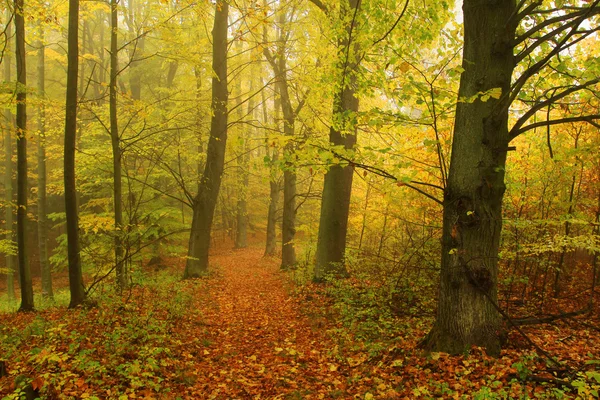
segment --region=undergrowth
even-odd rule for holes
[[[1,355],[8,365],[14,381],[7,387],[0,387],[0,393],[8,393],[3,399],[21,398],[25,386],[38,390],[41,398],[57,398],[58,394],[69,397],[93,387],[110,387],[105,397],[120,398],[142,392],[154,396],[164,394],[161,383],[166,378],[164,374],[179,356],[173,353],[173,347],[179,345],[172,338],[173,328],[189,312],[192,299],[192,289],[203,281],[181,281],[166,270],[155,274],[136,273],[131,289],[120,295],[106,287],[96,292],[97,307],[66,310],[60,293],[55,303],[37,307],[38,312],[31,315],[22,315],[21,323],[0,328]]]

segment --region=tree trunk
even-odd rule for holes
[[[287,163],[284,172],[283,218],[282,225],[282,258],[281,269],[287,269],[295,266],[297,262],[294,241],[295,234],[296,204],[295,200],[296,196],[296,174],[291,163]],[[288,155],[293,154],[293,150],[288,149]]]
[[[13,190],[12,173],[13,169],[12,162],[12,138],[11,131],[13,128],[13,117],[9,106],[4,110],[5,120],[4,130],[5,166],[5,175],[4,179],[6,207],[5,210],[5,218],[6,240],[14,242],[15,238],[14,229]],[[15,255],[7,254],[5,258],[6,262],[6,267],[8,271],[7,276],[7,290],[8,298],[11,302],[15,300],[14,272],[15,268]],[[4,62],[4,78],[6,82],[11,82],[11,63],[7,58]],[[12,37],[11,25],[6,26],[6,37]],[[11,11],[7,9],[6,14],[6,21],[9,21],[11,17]]]
[[[227,108],[228,93],[227,88],[227,50],[228,2],[219,0],[216,5],[215,10],[214,25],[212,33],[213,43],[213,57],[212,66],[214,74],[212,80],[212,107],[211,128],[207,151],[206,163],[198,192],[193,203],[193,217],[188,250],[188,257],[184,274],[184,278],[190,278],[199,277],[208,270],[208,251],[210,244],[210,233],[223,173],[226,146],[228,113]]]
[[[352,165],[332,165],[325,176],[322,199],[314,276],[315,281],[321,281],[327,275],[347,276],[347,271],[344,262],[349,211],[354,169]],[[337,92],[334,97],[333,114],[335,120],[340,119],[339,123],[332,123],[329,140],[332,146],[342,146],[349,150],[353,148],[356,142],[356,116],[359,106],[359,102],[356,96],[357,80],[357,71],[359,64],[359,54],[360,48],[352,34],[356,31],[356,21],[353,16],[360,10],[360,0],[349,0],[347,5],[342,4],[341,19],[349,22],[345,30],[345,37],[339,41],[338,48],[339,65],[341,70],[341,83]]]
[[[297,263],[294,240],[296,231],[295,229],[296,211],[296,196],[297,192],[296,181],[296,173],[293,161],[294,155],[294,149],[293,142],[289,141],[284,148],[284,157],[286,161],[284,168],[283,199],[282,242],[282,259],[281,268],[286,269],[294,267]],[[292,108],[288,90],[287,81],[283,75],[278,82],[278,86],[281,102],[282,112],[284,119],[284,135],[290,137],[294,136],[295,114]],[[286,67],[284,63],[279,69],[279,71],[286,71]]]
[[[479,98],[473,101],[460,101],[457,106],[450,169],[443,205],[442,259],[438,310],[435,324],[423,344],[426,349],[456,354],[468,351],[473,345],[485,347],[490,355],[498,355],[500,350],[500,315],[496,308],[497,296],[498,252],[502,222],[501,207],[505,189],[504,174],[509,140],[508,129],[508,95],[498,99],[491,98],[484,102]],[[503,95],[509,93],[514,63],[512,44],[516,29],[515,17],[516,7],[514,0],[484,3],[474,0],[464,0],[464,25],[463,71],[460,82],[459,98],[464,99],[500,87]]]
[[[14,17],[15,23],[16,57],[17,89],[16,99],[17,103],[16,125],[17,131],[17,238],[19,270],[21,293],[21,300],[20,311],[32,311],[34,307],[32,280],[27,254],[29,250],[27,244],[27,197],[28,193],[27,172],[27,127],[26,104],[26,66],[24,9],[23,0],[15,0],[15,13]]]
[[[67,89],[66,98],[66,106],[64,152],[64,178],[66,218],[68,249],[69,283],[71,299],[68,307],[73,308],[83,303],[86,298],[86,294],[83,283],[80,255],[77,195],[75,179],[75,155],[77,124],[77,90],[78,68],[78,36],[79,0],[69,0],[68,49]]]
[[[127,285],[127,275],[123,260],[123,243],[122,239],[123,233],[122,184],[121,163],[122,155],[120,145],[120,136],[118,127],[117,104],[118,55],[117,35],[118,27],[118,5],[117,0],[111,0],[111,35],[110,72],[109,95],[110,131],[113,159],[113,201],[114,211],[115,235],[114,239],[115,251],[116,281],[118,290],[122,290]]]
[[[42,277],[42,295],[52,300],[54,296],[53,292],[51,270],[48,258],[47,210],[46,169],[46,146],[45,123],[45,107],[44,103],[45,91],[45,51],[43,26],[40,26],[40,38],[38,56],[38,95],[40,102],[38,120],[38,126],[39,136],[37,145],[38,155],[37,159],[38,163],[37,169],[38,175],[38,191],[37,195],[38,209],[38,239],[41,275]]]
[[[238,150],[239,154],[237,157],[238,170],[237,181],[237,191],[238,195],[236,207],[236,225],[235,248],[247,248],[247,244],[248,222],[247,199],[249,179],[249,161],[248,148],[247,144],[249,135],[245,128],[241,128],[238,132],[240,145]],[[243,110],[241,106],[241,99],[242,93],[241,80],[239,80],[237,105],[239,122],[241,122],[243,115]],[[254,99],[252,96],[248,101],[248,110],[247,115],[251,117],[254,106]],[[240,44],[238,53],[241,54],[243,50],[242,41]],[[250,82],[250,92],[252,92],[253,86],[251,77]]]
[[[279,152],[278,147],[274,147],[269,162],[270,173],[269,182],[270,189],[269,196],[269,204],[267,218],[267,228],[266,237],[265,256],[273,256],[276,254],[277,242],[276,225],[277,227],[277,209],[280,191],[280,186],[278,176],[278,170],[277,166],[278,162]],[[274,102],[274,118],[276,125],[276,130],[279,131],[279,118],[280,101],[277,95]],[[263,124],[267,124],[268,118],[267,105],[265,91],[261,91],[263,112]],[[265,143],[266,150],[266,154],[269,155],[270,144],[268,138]]]

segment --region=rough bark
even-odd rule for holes
[[[442,258],[439,299],[436,321],[424,344],[427,349],[457,354],[468,350],[474,345],[484,347],[492,356],[500,353],[500,316],[495,306],[497,298],[498,252],[502,223],[501,206],[505,189],[504,174],[509,140],[508,129],[508,95],[498,99],[483,101],[479,98],[471,102],[460,101],[457,106],[448,184],[444,195],[443,216]],[[514,20],[515,0],[483,3],[475,0],[464,0],[464,25],[463,71],[460,82],[459,98],[468,98],[499,87],[504,95],[509,92],[514,63],[511,43],[516,29]]]
[[[210,233],[223,173],[227,134],[228,109],[227,104],[228,97],[227,86],[227,45],[228,5],[227,1],[219,0],[216,5],[215,10],[214,25],[212,33],[213,45],[213,55],[212,66],[214,74],[212,80],[212,111],[210,136],[208,142],[206,163],[198,192],[193,202],[193,217],[190,235],[187,262],[183,278],[190,278],[199,277],[208,270],[208,252],[210,244]]]
[[[118,67],[118,46],[117,42],[118,20],[118,4],[116,0],[111,0],[111,36],[110,45],[111,49],[110,58],[109,106],[110,122],[110,131],[113,160],[113,200],[115,231],[114,242],[115,250],[116,282],[118,290],[122,290],[127,285],[127,276],[124,262],[123,261],[123,242],[122,238],[123,232],[122,189],[122,181],[121,164],[122,154],[120,146],[120,136],[118,126],[117,103],[117,81],[119,72]]]
[[[40,26],[40,38],[38,54],[38,95],[40,102],[38,113],[38,131],[37,156],[38,190],[37,194],[38,212],[38,241],[40,264],[42,283],[42,295],[47,298],[52,299],[54,298],[52,283],[51,268],[48,257],[47,209],[46,170],[46,146],[45,123],[45,107],[43,102],[45,95],[45,46],[43,42],[43,28]]]
[[[27,244],[27,196],[28,192],[27,173],[27,126],[26,103],[26,63],[25,40],[25,24],[23,10],[24,5],[23,0],[15,0],[15,14],[14,18],[15,24],[16,56],[17,90],[16,98],[17,104],[16,124],[17,134],[17,236],[18,258],[21,293],[21,300],[20,311],[32,311],[34,307],[33,291],[31,274],[27,256],[29,250]]]
[[[354,169],[352,165],[332,165],[325,175],[322,198],[314,277],[315,281],[322,281],[325,276],[329,275],[346,276],[347,272],[344,262],[349,211]],[[333,123],[330,129],[329,143],[334,146],[341,146],[350,151],[356,143],[356,126],[355,119],[359,106],[359,102],[356,96],[357,80],[357,71],[359,64],[359,54],[360,48],[354,39],[356,27],[356,16],[360,9],[361,0],[347,0],[348,4],[342,4],[341,19],[349,22],[345,30],[345,35],[338,43],[339,66],[341,70],[341,81],[338,89],[334,96],[333,114],[335,119],[341,120],[337,123]]]
[[[64,144],[64,177],[66,224],[68,247],[69,285],[71,298],[69,307],[73,308],[83,303],[86,299],[86,294],[83,283],[80,255],[77,196],[75,176],[75,156],[77,125],[77,106],[78,55],[78,36],[79,0],[69,0],[68,48],[67,86],[66,99],[65,133]]]
[[[10,108],[7,107],[4,111],[5,120],[4,129],[5,168],[4,184],[5,190],[5,200],[6,204],[5,213],[5,218],[6,240],[13,242],[15,238],[14,228],[13,191],[12,173],[13,169],[12,160],[12,141],[13,117]],[[15,299],[14,273],[16,262],[14,255],[7,254],[5,258],[6,266],[8,272],[6,277],[7,285],[7,294],[10,301],[16,300]],[[7,59],[4,63],[4,78],[6,82],[11,82],[11,62]],[[6,28],[6,37],[12,37],[12,31],[10,23]],[[10,20],[11,14],[10,10],[6,10],[5,21]]]

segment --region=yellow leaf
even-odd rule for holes
[[[364,397],[365,400],[370,400],[374,399],[374,398],[373,394],[372,394],[368,392],[367,392]]]
[[[338,370],[339,366],[338,366],[334,364],[329,364],[329,371],[334,372]]]

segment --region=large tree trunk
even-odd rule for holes
[[[315,281],[321,281],[326,276],[332,274],[345,277],[347,273],[344,262],[349,211],[354,169],[352,165],[333,165],[325,175],[322,199],[314,275]],[[338,52],[341,82],[338,90],[334,97],[333,114],[335,120],[341,120],[337,123],[332,123],[329,140],[332,146],[342,146],[346,149],[352,149],[356,142],[356,116],[359,106],[359,102],[356,94],[360,47],[355,41],[356,19],[352,17],[360,10],[360,0],[348,0],[348,5],[342,4],[341,19],[348,22],[345,32],[345,37],[339,41]]]
[[[17,103],[16,125],[17,131],[17,238],[19,270],[21,293],[21,300],[20,311],[32,311],[34,307],[32,280],[28,261],[27,230],[27,197],[28,193],[27,172],[27,127],[26,104],[26,63],[25,40],[25,26],[23,10],[23,0],[15,0],[15,13],[14,17],[15,23],[16,57],[17,89],[16,99]]]
[[[424,344],[427,349],[457,354],[469,350],[472,345],[485,347],[490,354],[497,355],[500,350],[500,315],[496,308],[497,296],[498,252],[502,223],[501,206],[505,189],[504,174],[509,140],[508,129],[508,95],[497,100],[491,97],[488,101],[460,101],[457,106],[450,169],[444,199],[442,254],[439,301],[436,321]],[[463,5],[464,17],[464,32],[463,67],[458,98],[467,99],[495,88],[501,88],[504,95],[509,91],[514,64],[511,41],[515,38],[515,0],[487,3],[474,0],[465,0]]]
[[[117,104],[118,55],[117,35],[118,27],[118,4],[116,0],[111,0],[111,40],[109,99],[110,127],[110,131],[113,159],[113,199],[115,230],[114,242],[115,248],[116,281],[118,290],[122,290],[127,285],[127,276],[124,262],[123,261],[123,239],[122,183],[121,164],[122,155],[120,145],[120,136],[118,127]]]
[[[44,104],[45,90],[45,46],[43,42],[43,26],[40,26],[40,38],[38,54],[38,95],[40,101],[38,119],[38,139],[37,148],[38,152],[37,156],[38,188],[37,198],[38,206],[38,242],[42,283],[42,295],[47,298],[54,299],[50,264],[48,258],[47,210],[46,169],[46,146],[45,123],[45,108]]]
[[[207,151],[206,163],[198,193],[193,202],[193,218],[189,242],[188,257],[184,274],[184,278],[199,277],[208,270],[208,251],[210,244],[210,233],[223,173],[227,134],[227,102],[228,98],[227,85],[227,45],[228,5],[227,1],[219,0],[216,5],[215,10],[214,25],[212,33],[213,39],[213,55],[212,102],[211,106],[213,113],[211,120],[211,128]]]
[[[75,155],[77,124],[77,107],[78,51],[79,0],[69,0],[68,49],[67,86],[64,149],[64,181],[66,218],[68,249],[69,285],[71,298],[69,307],[73,308],[83,303],[86,298],[86,294],[83,283],[80,255],[78,215],[77,195],[75,177]]]
[[[6,239],[12,242],[15,240],[14,229],[13,190],[12,173],[13,169],[12,160],[12,137],[11,132],[13,128],[13,117],[10,109],[8,106],[4,111],[5,120],[4,126],[5,172],[4,180],[6,208],[5,209],[5,221]],[[15,268],[15,255],[7,254],[5,258],[7,271],[7,290],[8,298],[11,302],[15,300],[14,272]],[[4,78],[6,82],[11,82],[11,63],[7,58],[4,62]],[[6,28],[6,37],[11,37],[12,32],[10,23]],[[10,10],[7,9],[5,18],[8,22],[12,16]]]

